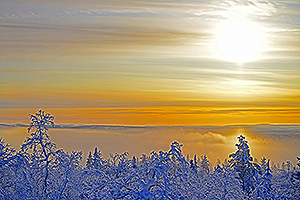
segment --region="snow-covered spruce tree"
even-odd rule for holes
[[[137,168],[138,160],[136,157],[137,156],[133,156],[132,161],[131,159],[131,164],[133,168]]]
[[[230,162],[229,164],[228,159],[225,158],[222,164],[222,167],[224,171],[228,171],[227,172],[232,170],[231,166],[230,168]]]
[[[230,159],[229,162],[231,167],[238,173],[240,182],[241,182],[243,190],[248,197],[255,188],[258,182],[259,175],[261,175],[261,169],[259,165],[255,163],[252,163],[253,159],[250,154],[250,149],[248,145],[248,143],[243,135],[241,135],[237,137],[239,142],[235,145],[238,149],[236,152],[229,155]]]
[[[273,173],[272,174],[272,179],[273,189],[275,193],[277,199],[294,199],[295,192],[293,188],[293,184],[292,183],[290,174],[285,170],[282,167],[281,169],[279,164],[276,166],[275,164],[272,168]]]
[[[240,199],[244,196],[242,188],[240,187],[239,180],[235,178],[237,174],[234,170],[229,168],[227,169],[226,170],[219,165],[218,164],[214,171],[210,173],[208,178],[204,182],[202,187],[206,187],[205,188],[203,192],[204,193],[206,198],[204,199],[218,199],[223,200],[236,199]]]
[[[192,171],[193,172],[197,174],[198,174],[198,170],[199,168],[197,160],[197,155],[195,154],[193,159],[190,160],[190,167]]]
[[[261,194],[263,199],[266,200],[270,200],[275,199],[275,196],[272,187],[272,176],[271,172],[272,172],[270,168],[269,163],[270,160],[268,160],[266,164],[265,172],[262,178],[262,194]]]
[[[92,152],[90,151],[86,161],[86,167],[85,165],[86,169],[91,169],[93,167],[93,163]]]
[[[274,172],[272,178],[273,188],[275,192],[276,197],[280,197],[282,199],[295,199],[296,196],[298,200],[300,196],[300,180],[294,178],[298,171],[299,173],[299,167],[298,169],[288,165],[291,165],[291,163],[287,161],[288,162],[283,162],[282,167],[283,168],[278,167],[274,167],[272,168]]]
[[[298,167],[296,168],[295,166],[295,169],[293,173],[292,174],[291,181],[293,186],[294,192],[295,190],[294,194],[300,198],[300,157],[297,157],[298,162],[297,165]]]
[[[93,198],[105,199],[109,198],[109,192],[112,192],[111,191],[109,187],[109,183],[111,172],[110,170],[115,166],[111,166],[109,162],[102,157],[102,154],[100,150],[99,151],[97,147],[95,147],[94,152],[89,152],[89,154],[86,162],[86,166],[82,171],[80,175],[82,184],[82,191],[80,195],[81,200],[82,199],[95,199]]]
[[[143,153],[140,158],[140,162],[139,163],[141,164],[149,160],[149,156],[147,156],[147,155]]]
[[[298,163],[297,162],[298,169],[296,169],[294,173],[292,175],[292,181],[296,182],[299,181],[300,181],[300,157],[297,157]]]
[[[262,170],[262,174],[263,172],[264,174],[267,167],[267,164],[268,160],[264,157],[262,157],[260,161],[260,165]]]
[[[89,153],[89,157],[87,161],[86,166],[91,165],[95,169],[99,169],[105,167],[105,166],[107,163],[103,157],[101,151],[96,147],[94,148],[94,152],[91,157],[90,154],[91,156],[91,152]]]
[[[200,173],[203,175],[208,175],[210,171],[209,166],[210,168],[210,163],[206,155],[202,155],[204,156],[201,156],[200,167]]]
[[[176,195],[178,197],[186,199],[192,195],[193,191],[191,187],[189,187],[191,183],[190,182],[190,177],[189,175],[191,170],[190,169],[188,161],[187,161],[183,155],[182,150],[182,146],[184,145],[177,143],[179,142],[175,141],[171,144],[168,154],[172,161],[173,162],[169,162],[169,167],[172,169],[169,171],[169,175],[168,177],[170,181],[171,185],[170,186]],[[178,191],[177,195],[176,193]]]
[[[292,163],[290,162],[292,161],[287,160],[287,161],[282,163],[282,169],[288,173],[289,174],[290,174],[291,170],[293,167]]]
[[[168,155],[172,160],[174,162],[171,162],[173,165],[174,170],[177,172],[182,172],[187,170],[188,167],[189,169],[189,164],[184,157],[182,153],[182,147],[183,145],[178,143],[177,141],[174,141],[171,145],[169,150]]]

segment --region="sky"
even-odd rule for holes
[[[164,1],[84,0],[45,1],[41,0],[0,0],[0,123],[28,123],[28,113],[35,113],[40,107],[54,115],[56,123],[85,124],[152,125],[217,125],[270,123],[281,124],[300,124],[300,4],[298,0],[259,1],[253,0],[172,0]]]

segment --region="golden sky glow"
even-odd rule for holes
[[[300,123],[300,3],[296,0],[272,1],[245,0],[241,1],[192,1],[125,1],[113,0],[109,1],[93,0],[38,1],[2,0],[0,6],[0,123],[28,122],[27,114],[36,112],[37,108],[43,108],[55,115],[57,123],[156,125],[236,124],[275,123]]]

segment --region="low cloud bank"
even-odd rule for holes
[[[176,141],[183,144],[183,153],[191,155],[197,154],[200,158],[201,155],[208,155],[208,156],[213,165],[217,159],[224,160],[228,155],[236,150],[235,144],[237,141],[236,137],[241,134],[245,135],[251,149],[251,154],[259,160],[263,155],[271,159],[276,163],[289,160],[295,163],[296,156],[300,155],[299,145],[300,141],[300,125],[273,125],[269,124],[249,125],[223,126],[121,126],[93,125],[57,124],[50,131],[51,140],[55,142],[58,146],[68,151],[77,150],[83,150],[84,156],[96,146],[100,149],[105,157],[110,153],[116,152],[120,153],[127,151],[132,155],[140,156],[142,154],[149,154],[151,151],[168,150],[170,143]],[[8,143],[18,149],[21,144],[28,135],[26,131],[27,124],[0,124],[0,137],[4,138]]]

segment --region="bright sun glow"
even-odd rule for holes
[[[258,59],[259,55],[263,49],[263,36],[260,30],[260,27],[250,22],[242,20],[228,20],[222,24],[217,30],[217,36],[215,46],[216,52],[218,57],[222,59],[234,62],[241,63],[252,61]]]

